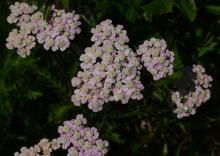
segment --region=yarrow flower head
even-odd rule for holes
[[[85,49],[85,53],[80,56],[81,65],[82,71],[78,72],[77,77],[72,78],[72,85],[75,89],[74,94],[71,99],[75,106],[79,106],[88,103],[88,107],[95,112],[102,111],[104,103],[111,101],[120,101],[124,104],[128,103],[129,99],[137,99],[139,100],[143,98],[143,96],[140,92],[145,88],[140,81],[140,71],[141,67],[139,58],[137,58],[136,54],[124,43],[128,42],[128,37],[126,36],[126,32],[121,25],[115,27],[112,25],[110,20],[106,20],[99,25],[92,29],[93,36],[91,40],[95,42],[92,46]]]
[[[79,15],[75,14],[74,11],[71,13],[67,13],[63,10],[58,10],[53,7],[52,8],[53,13],[51,18],[48,23],[44,20],[43,13],[36,10],[38,9],[36,5],[30,6],[25,3],[16,2],[15,4],[10,6],[11,13],[7,19],[8,23],[13,24],[13,23],[17,25],[19,29],[14,29],[9,33],[9,37],[5,40],[7,41],[6,45],[8,49],[17,49],[17,54],[24,58],[31,54],[31,49],[35,47],[36,43],[36,37],[38,42],[38,43],[42,44],[46,50],[52,49],[54,51],[60,50],[63,51],[67,49],[70,45],[70,40],[74,39],[76,34],[79,34],[81,30],[79,27],[80,24],[79,19]]]
[[[31,6],[26,3],[22,2],[21,3],[19,2],[15,2],[15,4],[10,6],[9,8],[11,12],[7,19],[7,22],[11,24],[19,22],[22,16],[24,17],[26,15],[28,16],[29,15],[36,11],[38,9],[36,5],[33,5]]]
[[[178,118],[181,118],[196,114],[196,109],[203,103],[210,99],[210,89],[209,89],[211,86],[212,77],[206,74],[205,73],[205,68],[204,68],[200,65],[193,65],[193,69],[192,70],[195,74],[196,76],[194,80],[195,85],[195,90],[191,92],[190,91],[187,95],[181,96],[181,95],[179,91],[172,92],[172,96],[171,97],[172,101],[176,106],[176,110],[175,108],[174,113],[176,113]]]
[[[122,44],[122,45],[130,41],[127,35],[127,31],[125,30],[123,30],[123,26],[121,25],[117,25],[116,27],[113,25],[111,20],[106,20],[102,22],[94,28],[93,27],[91,31],[93,35],[91,41],[95,42],[98,45],[102,43],[106,40],[110,40],[114,41],[118,44]]]
[[[61,142],[62,147],[64,150],[68,149],[68,156],[73,156],[71,155],[78,156],[103,156],[107,153],[108,149],[107,150],[109,143],[105,140],[99,139],[99,134],[96,128],[94,127],[90,128],[88,127],[84,127],[87,122],[86,118],[83,117],[83,115],[77,115],[76,119],[71,120],[69,121],[65,121],[62,126],[59,126],[58,131],[60,135],[61,136],[57,139]]]
[[[46,50],[52,49],[52,51],[56,51],[59,50],[63,51],[67,49],[70,45],[70,41],[68,40],[73,40],[77,34],[79,34],[81,31],[82,30],[78,27],[82,24],[81,23],[79,20],[79,15],[74,13],[76,12],[75,11],[66,13],[65,10],[58,10],[54,8],[54,5],[52,8],[53,13],[51,18],[48,23],[44,28],[44,29],[37,34],[37,38],[39,43],[43,45]]]
[[[147,69],[152,75],[154,80],[159,80],[159,79],[167,77],[167,75],[171,75],[173,72],[173,66],[172,64],[174,60],[174,54],[173,52],[168,50],[167,47],[166,41],[162,39],[161,40],[159,39],[151,38],[150,41],[146,40],[142,45],[140,45],[138,51],[137,49],[137,54],[141,56],[141,60]]]
[[[43,14],[40,12],[34,12],[37,10],[37,6],[34,5],[32,6],[27,5],[29,4],[16,2],[15,4],[10,6],[11,14],[9,15],[7,19],[8,23],[13,24],[13,23],[17,25],[20,29],[13,29],[11,33],[10,31],[8,38],[5,40],[7,41],[6,46],[9,49],[17,49],[17,51],[18,55],[24,58],[29,55],[30,55],[31,51],[31,49],[35,47],[36,43],[34,34],[35,34],[40,31],[41,27],[46,23],[43,20]]]
[[[9,33],[9,37],[6,40],[7,42],[6,46],[8,49],[12,49],[16,48],[17,50],[17,54],[22,57],[24,58],[29,55],[30,55],[31,51],[32,48],[35,47],[36,43],[35,41],[35,37],[29,34],[24,31],[15,29],[13,29],[12,32]]]
[[[52,152],[53,151],[58,150],[61,146],[60,147],[60,142],[56,139],[51,140],[53,141],[48,141],[50,140],[43,138],[45,139],[41,139],[39,143],[35,145],[28,148],[26,147],[22,147],[19,152],[14,153],[14,156],[50,156]]]

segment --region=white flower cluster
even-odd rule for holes
[[[29,147],[31,148],[23,147],[22,148],[21,147],[20,152],[18,152],[14,153],[14,156],[51,156],[52,151],[58,150],[61,146],[59,141],[56,139],[52,139],[54,140],[50,141],[47,139],[41,139],[39,143],[36,145]]]
[[[173,72],[173,66],[172,64],[174,60],[174,54],[173,52],[168,50],[167,47],[166,41],[162,39],[163,40],[152,38],[151,37],[150,41],[146,40],[142,45],[140,45],[138,51],[137,49],[137,54],[140,55],[141,55],[141,60],[144,64],[144,65],[147,69],[153,76],[153,79],[156,80],[167,77],[167,75],[171,75]]]
[[[177,118],[180,118],[187,117],[196,113],[196,110],[201,104],[206,102],[210,97],[210,89],[209,89],[211,86],[212,77],[205,74],[205,69],[200,65],[193,65],[193,67],[192,71],[195,73],[196,77],[194,81],[196,86],[195,85],[195,90],[184,96],[183,97],[181,96],[179,91],[177,91],[173,92],[171,98],[172,98],[172,102],[176,105],[176,109],[173,112],[177,114]]]
[[[81,65],[82,71],[78,72],[78,75],[72,79],[72,85],[75,89],[74,94],[71,99],[75,106],[79,106],[88,103],[88,107],[95,112],[101,111],[103,108],[103,104],[112,101],[120,101],[124,104],[128,103],[129,99],[137,99],[139,100],[143,98],[143,96],[140,92],[145,88],[140,81],[140,71],[141,67],[139,57],[138,59],[136,55],[125,43],[129,41],[125,31],[121,25],[114,27],[111,20],[107,20],[102,22],[93,29],[92,30],[93,35],[91,40],[95,42],[92,46],[85,49],[85,54],[81,54],[80,60],[82,61]]]
[[[23,58],[31,54],[31,49],[35,47],[36,43],[36,37],[39,44],[44,44],[44,49],[49,50],[50,48],[54,51],[60,50],[63,51],[67,49],[70,45],[70,40],[74,39],[76,34],[79,34],[81,30],[78,25],[82,24],[78,21],[79,19],[79,15],[75,14],[74,11],[71,13],[67,13],[63,10],[58,10],[53,7],[52,8],[53,15],[52,16],[48,23],[43,18],[43,13],[36,10],[38,9],[36,5],[30,6],[25,3],[16,2],[15,4],[10,6],[11,13],[7,19],[8,23],[13,24],[13,23],[17,25],[20,29],[14,29],[9,33],[9,37],[5,40],[7,41],[6,46],[9,49],[17,49],[17,54]]]

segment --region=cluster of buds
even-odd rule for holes
[[[99,138],[99,134],[96,128],[94,127],[90,128],[88,127],[84,127],[87,122],[86,118],[83,117],[83,115],[77,115],[76,119],[73,119],[69,121],[64,121],[63,125],[58,127],[58,131],[60,135],[58,139],[61,144],[63,149],[66,150],[68,149],[68,153],[67,156],[73,156],[71,155],[78,156],[104,156],[108,151],[107,147],[109,145],[107,141],[100,139]]]
[[[50,156],[52,152],[53,151],[57,150],[61,147],[59,141],[56,139],[52,139],[54,140],[50,141],[47,139],[41,139],[39,143],[35,145],[30,147],[31,148],[23,147],[22,148],[21,147],[20,152],[18,152],[14,153],[14,156]]]
[[[173,52],[168,50],[167,47],[166,41],[162,39],[163,40],[152,38],[151,37],[150,41],[146,40],[142,45],[140,45],[138,51],[137,49],[137,54],[140,55],[141,55],[141,60],[147,69],[152,75],[154,80],[159,80],[159,79],[167,77],[167,75],[171,75],[173,72],[173,66],[172,64],[174,60],[174,54]]]
[[[72,78],[72,85],[75,89],[74,94],[71,99],[75,106],[79,106],[88,103],[88,108],[96,112],[103,110],[103,104],[112,101],[120,101],[124,104],[128,103],[129,99],[137,99],[139,100],[143,98],[143,96],[140,92],[145,88],[140,81],[140,71],[141,67],[139,58],[137,56],[125,43],[129,41],[125,31],[122,25],[114,26],[110,20],[105,20],[99,25],[92,29],[93,35],[91,39],[94,43],[91,47],[87,47],[84,54],[82,54],[80,58],[82,71],[79,71],[77,77]]]
[[[187,116],[193,115],[196,113],[196,109],[208,100],[209,100],[210,96],[210,89],[209,89],[211,86],[212,77],[206,74],[205,73],[205,69],[200,65],[193,65],[193,69],[192,70],[194,74],[195,72],[195,80],[194,78],[195,87],[194,91],[189,92],[187,95],[181,96],[180,92],[178,91],[172,92],[172,96],[171,97],[172,101],[176,106],[174,113],[176,113],[178,118],[189,117]]]
[[[81,30],[78,25],[82,24],[78,21],[79,19],[79,15],[75,14],[74,11],[71,13],[67,13],[63,10],[58,10],[53,7],[51,11],[54,13],[48,23],[44,20],[43,13],[37,10],[37,5],[30,6],[26,3],[22,2],[22,3],[17,2],[9,7],[11,12],[7,19],[8,23],[17,25],[18,29],[14,29],[10,32],[8,38],[5,40],[7,41],[6,46],[9,49],[17,49],[17,54],[23,58],[31,54],[31,49],[35,47],[37,40],[39,44],[44,44],[44,48],[47,50],[51,49],[54,51],[60,50],[63,51],[70,46],[70,40],[74,39],[76,34],[79,34]]]

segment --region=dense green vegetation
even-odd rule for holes
[[[50,5],[54,4],[59,8],[64,8],[68,10],[74,10],[81,15],[82,31],[71,44],[65,52],[59,52],[45,51],[41,45],[33,49],[31,55],[24,59],[20,58],[14,50],[8,50],[5,45],[8,34],[14,26],[8,24],[6,19],[9,14],[9,5],[14,3],[14,0],[0,0],[0,7],[0,154],[5,156],[11,155],[22,146],[29,146],[35,144],[43,137],[52,138],[57,136],[57,126],[65,120],[73,118],[79,113],[83,113],[88,120],[90,125],[98,127],[101,137],[110,142],[109,155],[125,155],[129,156],[156,155],[200,155],[209,156],[220,155],[220,81],[220,4],[219,0],[129,0],[26,0],[30,4],[36,4],[44,9],[45,13]],[[130,46],[135,50],[143,41],[152,37],[164,38],[167,42],[170,49],[174,51],[176,58],[174,65],[174,74],[165,79],[155,81],[146,74],[142,74],[142,79],[145,86],[144,99],[140,101],[131,101],[126,106],[119,103],[110,103],[105,105],[104,110],[96,114],[89,110],[86,106],[76,107],[71,103],[70,98],[73,93],[73,89],[71,85],[71,79],[80,70],[79,63],[79,57],[86,47],[90,46],[91,28],[105,19],[111,19],[115,25],[122,24],[128,32]],[[197,110],[195,116],[182,119],[177,119],[167,99],[172,89],[174,80],[182,76],[182,68],[193,64],[202,64],[213,78],[211,99]],[[140,127],[145,120],[145,129]]]

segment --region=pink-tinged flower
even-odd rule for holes
[[[60,135],[58,139],[61,143],[63,149],[68,149],[68,154],[66,155],[73,155],[80,156],[78,155],[87,156],[104,156],[108,151],[108,147],[109,145],[107,141],[100,139],[99,138],[99,134],[96,128],[94,127],[90,128],[88,127],[84,127],[87,121],[83,116],[84,115],[77,115],[76,119],[64,122],[63,125],[58,128],[58,131]]]
[[[56,50],[65,51],[70,45],[70,40],[73,40],[77,34],[79,34],[81,31],[82,30],[78,27],[82,24],[81,23],[79,20],[79,15],[74,13],[76,12],[75,11],[66,13],[65,10],[58,10],[54,8],[54,5],[52,8],[52,12],[53,12],[52,16],[48,23],[41,29],[37,35],[37,39],[40,44],[44,44],[44,48],[47,50],[51,49],[53,51],[58,51]]]
[[[152,75],[154,80],[159,80],[159,79],[167,77],[167,75],[171,75],[173,72],[173,66],[172,64],[175,58],[174,59],[174,54],[173,52],[168,50],[167,47],[166,41],[162,39],[162,40],[151,38],[150,41],[146,40],[142,45],[140,45],[138,51],[137,49],[137,54],[141,56],[141,60],[147,69]]]
[[[15,156],[41,156],[39,155],[44,156],[50,156],[52,152],[52,151],[56,151],[57,150],[61,147],[60,144],[59,140],[55,139],[51,140],[53,141],[48,141],[50,140],[43,138],[45,139],[41,139],[39,143],[35,145],[28,148],[26,147],[22,147],[19,152],[15,152],[14,155]]]
[[[16,29],[13,29],[11,33],[10,31],[8,38],[5,40],[7,41],[6,46],[8,49],[17,49],[17,54],[23,58],[25,58],[25,57],[30,55],[31,51],[32,48],[35,47],[36,43],[35,41],[35,37],[31,35],[27,34],[26,33],[21,31],[20,29],[20,31]]]
[[[43,20],[43,15],[40,11],[34,12],[38,9],[35,5],[31,6],[25,3],[21,3],[17,2],[15,4],[10,6],[11,13],[7,19],[10,24],[14,23],[20,28],[18,29],[14,29],[9,33],[9,37],[5,40],[7,41],[6,46],[9,49],[17,49],[17,54],[23,58],[31,54],[31,49],[35,47],[36,43],[35,40],[35,34],[39,32],[44,27],[46,22],[44,21]]]
[[[24,19],[29,15],[36,11],[37,10],[37,6],[34,5],[30,6],[26,3],[22,2],[23,3],[17,2],[15,2],[15,4],[10,6],[9,8],[11,12],[12,13],[8,16],[7,20],[8,24],[9,22],[10,24],[19,22],[21,18],[25,18]],[[27,16],[26,17],[24,17],[23,15]]]
[[[17,49],[17,53],[23,58],[31,54],[31,49],[35,47],[36,43],[34,38],[37,38],[38,43],[43,44],[44,49],[48,50],[57,51],[57,50],[64,51],[70,46],[70,40],[73,40],[77,34],[79,34],[81,30],[79,27],[81,24],[79,21],[79,16],[74,11],[71,13],[67,13],[63,10],[58,10],[52,7],[52,11],[53,13],[51,18],[48,23],[44,20],[43,13],[39,11],[37,11],[37,7],[35,5],[31,6],[25,3],[16,2],[15,4],[10,6],[11,13],[8,17],[7,21],[11,24],[15,24],[20,28],[17,30],[12,30],[7,39],[6,45],[8,49]]]
[[[174,113],[176,113],[178,118],[189,117],[187,116],[193,115],[196,113],[196,109],[202,105],[204,103],[210,99],[210,89],[209,89],[211,86],[212,77],[206,74],[205,73],[205,68],[204,68],[200,65],[193,65],[192,71],[194,72],[196,76],[194,80],[195,85],[195,90],[190,92],[186,95],[181,97],[179,91],[172,92],[172,96],[171,97],[172,101],[176,106],[175,110],[174,108]]]
[[[119,101],[124,104],[128,103],[130,99],[137,99],[139,100],[143,98],[141,91],[145,88],[140,81],[140,70],[142,66],[140,65],[140,61],[136,54],[126,44],[129,40],[127,36],[127,32],[123,30],[123,26],[119,25],[115,27],[110,20],[107,20],[102,22],[94,28],[92,30],[93,35],[91,40],[95,42],[92,46],[85,49],[85,53],[80,56],[81,65],[80,65],[83,71],[78,72],[77,77],[72,78],[72,86],[75,88],[74,95],[72,95],[71,100],[76,106],[80,106],[82,104],[88,103],[88,108],[96,112],[101,111],[104,104],[110,101]]]

